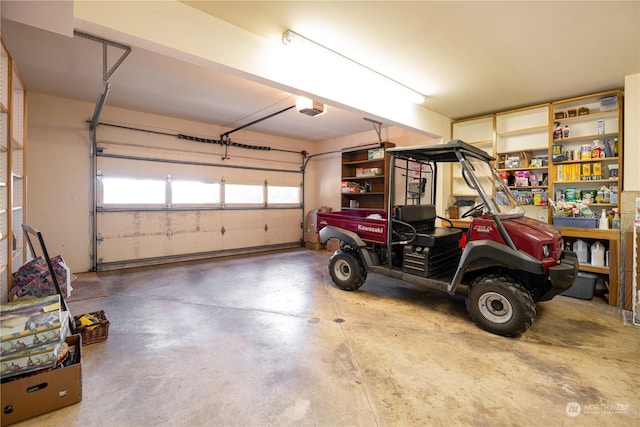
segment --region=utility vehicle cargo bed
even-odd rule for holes
[[[318,212],[317,217],[318,231],[326,226],[332,226],[337,227],[357,233],[364,242],[371,243],[385,244],[387,232],[387,211],[372,209],[373,210],[362,209],[358,210],[331,212]],[[378,215],[382,219],[366,218],[372,215]]]

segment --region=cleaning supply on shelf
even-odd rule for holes
[[[591,265],[596,266],[605,266],[605,247],[601,242],[597,241],[591,245]]]
[[[609,221],[607,216],[606,215],[606,210],[604,209],[603,208],[601,217],[599,221],[599,229],[609,229]]]
[[[597,120],[597,133],[600,134],[604,134],[605,132],[605,130],[604,125],[605,125],[603,117],[599,117]]]
[[[621,220],[618,211],[614,209],[613,211],[612,228],[613,229],[620,229],[621,227]]]
[[[610,139],[606,138],[603,141],[604,148],[605,158],[612,157],[613,157],[613,153],[612,146]]]
[[[593,141],[593,144],[591,152],[591,158],[600,158],[602,149],[601,147],[600,140],[597,139]]]
[[[584,241],[578,238],[573,244],[573,251],[575,252],[578,259],[579,263],[584,264],[588,263],[588,259],[589,245]]]
[[[565,125],[563,129],[562,136],[563,139],[569,138],[570,136],[570,129],[568,125]]]
[[[560,122],[556,122],[556,127],[553,134],[553,139],[556,140],[562,139],[563,131]]]

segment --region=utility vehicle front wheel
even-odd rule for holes
[[[331,277],[336,286],[343,290],[352,291],[357,290],[366,280],[367,274],[360,260],[356,254],[340,249],[333,254],[329,262],[329,269]]]
[[[530,294],[522,285],[506,276],[498,275],[486,275],[478,278],[471,284],[471,288],[466,298],[466,305],[469,315],[479,327],[495,334],[510,337],[518,336],[526,331],[532,324],[536,315],[536,307]]]

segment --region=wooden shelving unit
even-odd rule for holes
[[[619,194],[623,189],[623,110],[623,94],[621,90],[610,90],[578,97],[541,104],[458,121],[452,123],[452,137],[476,144],[483,144],[487,152],[497,158],[496,168],[503,176],[520,172],[546,175],[546,181],[541,181],[539,185],[510,185],[510,189],[525,192],[535,190],[546,190],[548,200],[557,201],[561,190],[572,188],[579,190],[596,190],[602,186],[617,188]],[[609,250],[609,266],[604,268],[581,263],[580,270],[604,275],[609,284],[609,305],[618,306],[620,230],[601,230],[561,227],[562,234],[570,240],[579,238],[591,243],[597,241],[603,242]],[[575,153],[582,150],[582,146],[592,145],[597,138],[603,148],[604,140],[617,141],[617,146],[608,157],[583,159],[575,157]],[[594,164],[599,164],[602,175],[572,180],[558,179],[558,167],[582,168],[586,165],[592,170]],[[453,165],[452,170],[450,205],[462,199],[474,197],[465,194],[461,189],[464,183]],[[526,215],[551,223],[553,214],[551,206],[533,206],[524,204]],[[511,154],[515,157],[524,152],[529,152],[533,158],[546,159],[543,165],[520,164],[507,167],[504,162]],[[619,208],[620,199],[613,202],[586,203],[598,214],[603,209],[610,212],[612,208]],[[562,145],[562,151],[574,153],[572,158],[553,161],[553,145]],[[569,127],[569,137],[554,140],[554,131],[558,122]],[[454,226],[464,228],[470,221],[460,220],[454,222]],[[617,165],[617,176],[610,176],[609,165]],[[605,128],[598,130],[598,121],[601,117]],[[560,119],[555,115],[565,115]]]
[[[359,150],[351,150],[343,152],[342,157],[342,182],[358,184],[358,192],[341,193],[341,210],[358,209],[385,209],[388,198],[388,183],[389,175],[387,170],[389,163],[389,155],[385,153],[382,158],[371,159],[369,153],[371,148],[367,148]],[[361,169],[374,169],[379,173],[364,175],[357,172]],[[381,142],[379,148],[383,150],[396,146],[391,142]],[[366,188],[369,191],[362,191]]]
[[[26,200],[26,157],[25,150],[27,138],[26,115],[27,106],[25,86],[3,38],[1,44],[0,83],[0,271],[1,301],[6,302],[11,283],[12,273],[25,263],[26,250],[21,226],[26,220],[25,204]]]

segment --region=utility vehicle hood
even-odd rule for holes
[[[505,228],[518,249],[522,250],[541,260],[541,244],[551,244],[551,257],[558,259],[562,250],[562,242],[560,230],[549,224],[527,217],[522,217],[518,218],[508,219],[503,221]]]

